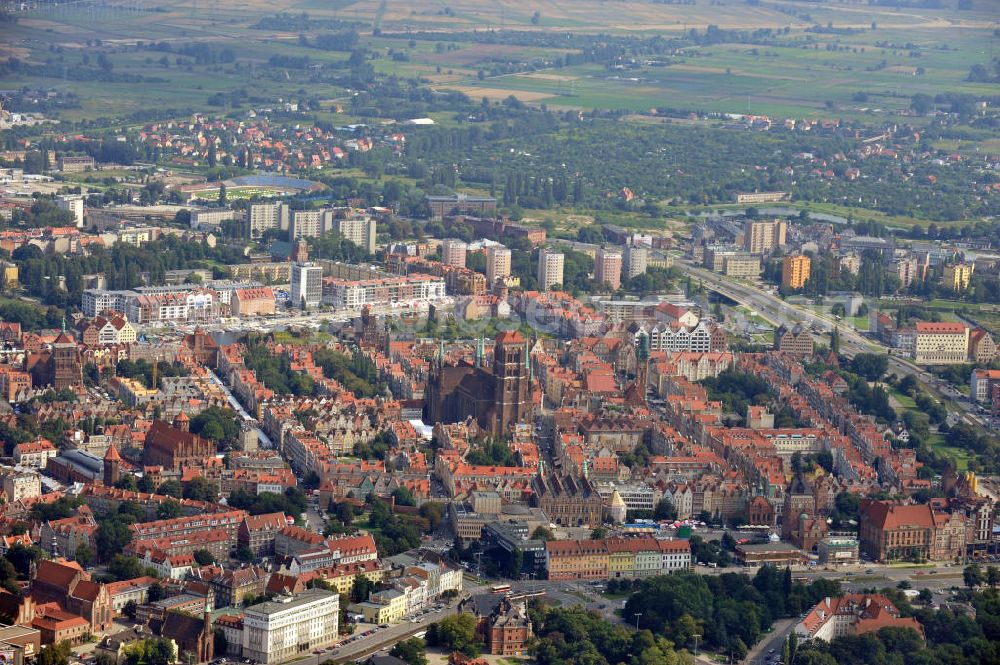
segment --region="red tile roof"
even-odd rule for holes
[[[960,323],[938,322],[917,322],[916,327],[917,333],[932,334],[964,334],[967,329],[965,325]]]

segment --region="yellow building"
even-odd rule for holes
[[[323,579],[341,594],[348,594],[352,592],[356,577],[359,575],[373,582],[379,582],[383,579],[384,571],[374,562],[363,562],[332,568],[327,574],[323,575]]]
[[[969,288],[974,269],[974,264],[957,264],[945,266],[942,278],[942,286],[955,291],[963,291]]]
[[[395,588],[371,594],[369,601],[360,604],[364,621],[380,625],[394,623],[403,619],[407,612],[407,596],[402,592]]]
[[[608,539],[607,546],[609,551],[608,564],[608,574],[609,578],[615,578],[632,577],[636,568],[636,550],[631,546],[632,542],[625,539]]]
[[[603,540],[566,540],[564,541],[550,541],[546,543],[547,557],[547,564],[549,579],[607,579],[609,567],[609,552],[607,546]]]
[[[546,543],[546,564],[549,580],[635,578],[664,574],[673,570],[689,568],[691,563],[690,545],[687,541],[663,540],[647,537],[634,538],[609,538],[604,540],[550,541]]]
[[[140,382],[134,379],[119,376],[116,380],[118,385],[118,397],[129,406],[135,406],[140,404],[144,404],[155,398],[158,393],[156,389],[148,388]]]
[[[2,267],[2,282],[0,282],[0,286],[8,288],[18,286],[19,282],[19,270],[17,265],[9,262],[0,262],[0,267]]]
[[[788,289],[794,290],[801,289],[810,276],[811,264],[811,260],[808,256],[800,255],[791,255],[784,257],[782,267],[782,287]]]

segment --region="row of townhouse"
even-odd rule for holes
[[[691,567],[691,550],[689,541],[648,538],[609,538],[603,539],[550,541],[546,543],[546,569],[550,580],[634,578],[665,574],[677,570],[685,570]]]
[[[405,567],[401,575],[390,580],[382,580],[390,586],[371,594],[368,600],[357,604],[356,608],[363,616],[365,621],[382,625],[394,623],[432,603],[446,593],[460,593],[463,588],[463,569],[446,563],[423,562],[419,564]]]

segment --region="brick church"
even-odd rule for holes
[[[495,338],[492,363],[487,365],[482,340],[478,343],[474,362],[461,361],[453,365],[445,362],[442,350],[436,365],[432,370],[426,387],[424,416],[427,423],[452,423],[466,420],[469,416],[473,417],[482,429],[494,435],[505,435],[513,425],[531,418],[533,404],[527,341],[518,331],[505,331]]]
[[[214,443],[189,431],[190,420],[186,414],[182,412],[177,415],[172,425],[162,420],[154,420],[147,434],[143,454],[143,464],[149,466],[161,466],[165,469],[178,470],[183,466],[199,463],[207,457],[214,456],[217,451]]]

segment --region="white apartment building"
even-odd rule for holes
[[[292,213],[290,229],[290,240],[294,242],[300,238],[319,237],[332,228],[334,212],[332,209],[316,209],[314,210],[297,210]]]
[[[137,295],[137,292],[128,290],[111,291],[103,289],[88,289],[82,292],[81,301],[81,309],[87,317],[92,318],[107,310],[111,310],[124,313],[128,299],[133,296]]]
[[[537,272],[538,291],[547,291],[555,284],[563,284],[564,262],[564,254],[543,247],[539,252]]]
[[[246,216],[248,233],[251,239],[257,239],[263,236],[264,232],[270,229],[288,230],[291,222],[291,212],[288,204],[283,202],[268,202],[264,203],[255,203],[250,205],[247,210]]]
[[[242,652],[243,656],[263,665],[272,665],[310,654],[313,650],[331,645],[338,641],[339,594],[314,587],[292,597],[283,597],[246,608],[244,614]]]
[[[104,345],[123,344],[130,344],[135,342],[137,338],[137,333],[134,327],[124,317],[113,317],[110,319],[103,319],[103,324],[98,332],[99,338],[99,343]]]
[[[8,467],[0,467],[0,478],[2,478],[3,495],[7,503],[11,504],[22,500],[40,496],[42,487],[39,474],[34,471],[25,470]]]
[[[487,286],[492,288],[498,278],[504,278],[511,275],[511,251],[505,247],[501,246],[492,246],[487,249]]]
[[[660,493],[651,486],[643,482],[620,484],[609,482],[591,482],[599,494],[607,503],[616,489],[629,511],[652,511],[661,497]]]
[[[322,267],[313,263],[296,263],[292,265],[291,278],[291,302],[293,307],[298,309],[316,307],[321,303],[323,292]]]
[[[39,438],[33,441],[28,441],[15,445],[13,451],[14,462],[21,467],[35,469],[45,469],[49,460],[57,456],[58,451],[54,444],[43,438]]]
[[[916,327],[916,337],[914,351],[914,359],[917,364],[951,364],[964,363],[968,355],[968,348],[969,330],[964,324],[944,322],[937,323],[927,322],[917,322]]]
[[[682,352],[686,351],[708,353],[711,349],[711,334],[706,324],[702,322],[693,328],[682,326],[661,325],[648,329],[641,327],[634,334],[637,343],[639,336],[645,334],[649,339],[649,351],[654,352],[660,351],[673,352]]]
[[[57,196],[55,202],[58,209],[69,212],[73,215],[76,228],[82,228],[84,225],[84,199],[82,195],[74,194],[62,195]]]
[[[376,247],[377,225],[375,220],[366,215],[335,220],[335,230],[347,240],[364,249],[369,253],[373,253]]]
[[[387,276],[364,280],[330,279],[324,284],[322,298],[323,302],[339,309],[358,309],[364,305],[381,306],[403,303],[416,303],[429,302],[443,298],[446,294],[444,278],[421,274],[406,276]]]
[[[190,228],[200,230],[213,230],[219,228],[222,222],[235,220],[243,216],[240,212],[235,210],[222,208],[207,208],[205,209],[192,209],[190,212]]]
[[[208,288],[177,293],[149,293],[137,294],[127,300],[125,313],[128,319],[139,324],[160,321],[180,321],[208,319],[218,315],[216,294]]]
[[[624,251],[624,259],[623,276],[625,280],[633,278],[646,272],[648,261],[649,251],[646,247],[634,245],[628,245]]]
[[[692,557],[689,543],[685,540],[658,540],[659,547],[661,555],[661,571],[669,573],[675,570],[686,570],[691,568],[692,561]]]

